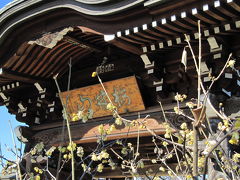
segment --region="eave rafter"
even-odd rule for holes
[[[38,39],[24,43],[20,46],[17,52],[7,61],[3,67],[5,74],[9,74],[8,78],[12,79],[19,75],[17,78],[19,81],[28,82],[26,81],[33,82],[33,80],[44,80],[50,78],[59,73],[62,74],[65,72],[68,65],[69,60],[72,59],[73,64],[74,63],[92,53],[96,53],[100,54],[106,51],[107,44],[104,40],[103,35],[90,29],[81,26],[73,28],[69,27],[59,31],[51,33],[47,33],[43,35]]]
[[[219,26],[216,26],[212,28],[206,29],[203,30],[203,34],[202,37],[203,39],[207,39],[208,37],[216,35],[216,36],[221,35],[230,35],[233,33],[238,31],[240,27],[240,21],[238,20],[233,23],[227,23],[223,25]],[[145,46],[142,47],[142,52],[145,53],[151,52],[157,50],[162,50],[176,46],[180,46],[178,45],[184,46],[186,45],[185,38],[183,35],[175,38],[170,39],[165,41],[161,41],[157,43]],[[189,36],[190,41],[196,41],[198,38],[198,33],[196,32],[192,32],[191,34],[187,34],[188,38]]]
[[[102,52],[103,50],[103,49],[93,44],[86,42],[83,40],[79,40],[70,36],[65,36],[63,40],[64,41],[65,41],[80,47],[81,48],[91,50],[89,51]]]
[[[129,52],[134,54],[138,55],[142,54],[141,49],[136,46],[132,45],[129,43],[125,42],[121,40],[112,40],[110,43],[116,46]]]
[[[169,17],[164,17],[159,20],[155,20],[150,24],[144,24],[139,27],[135,27],[120,31],[115,34],[115,41],[121,41],[124,45],[124,43],[131,44],[131,46],[140,47],[142,48],[142,53],[146,53],[157,50],[162,50],[170,47],[182,45],[183,46],[185,45],[184,40],[184,34],[188,34],[193,40],[197,40],[197,21],[201,19],[201,25],[204,31],[204,38],[213,35],[229,34],[234,32],[234,31],[238,32],[240,27],[239,14],[240,5],[238,1],[231,0],[227,0],[223,1],[215,0],[217,1],[207,3],[202,5],[201,7],[193,8],[188,12],[184,11],[178,14],[174,14]],[[127,45],[126,47],[122,46],[126,51],[127,49]]]
[[[186,11],[156,20],[159,12],[154,15],[150,6],[149,10],[154,16],[153,21],[149,23],[148,19],[142,21],[148,23],[141,26],[128,28],[117,32],[110,41],[105,42],[102,35],[86,28],[78,26],[71,27],[64,31],[60,38],[57,35],[57,39],[53,44],[53,46],[49,47],[40,46],[35,43],[29,44],[24,43],[12,58],[5,64],[0,80],[2,82],[9,79],[9,83],[18,82],[31,84],[31,88],[33,88],[33,83],[37,82],[42,83],[46,81],[51,80],[53,76],[59,73],[60,78],[68,69],[68,63],[71,58],[73,64],[78,63],[79,70],[92,66],[96,64],[85,61],[91,54],[96,57],[103,55],[110,46],[115,46],[124,50],[127,55],[134,54],[133,57],[136,59],[142,55],[158,55],[158,53],[164,55],[159,58],[165,58],[164,53],[171,51],[174,57],[170,58],[170,53],[165,57],[169,60],[160,65],[153,62],[150,57],[149,65],[146,69],[148,74],[154,81],[152,87],[156,85],[163,85],[163,79],[165,84],[177,84],[179,81],[178,77],[180,60],[179,55],[186,43],[183,34],[187,34],[193,43],[198,41],[197,24],[199,18],[201,21],[203,33],[202,37],[206,46],[206,41],[208,37],[215,36],[232,35],[239,32],[240,24],[239,15],[240,5],[239,1],[227,0],[220,1],[216,0],[202,6]],[[49,108],[56,98],[54,92],[53,94],[55,99],[35,100],[34,111],[30,111],[26,112],[31,115],[35,115],[44,108]],[[203,63],[205,63],[205,58],[213,58],[220,59],[222,55],[221,51],[209,52],[209,47],[207,50],[203,48]],[[187,68],[189,76],[195,78],[193,71],[195,66],[190,60]],[[154,77],[161,71],[164,77]],[[12,84],[8,84],[5,88],[12,86]],[[126,23],[123,27],[130,25]],[[163,67],[159,71],[158,67]],[[33,105],[29,102],[29,107]],[[84,66],[80,67],[83,62]],[[116,72],[114,74],[117,78]],[[40,117],[33,117],[38,119]],[[45,120],[45,114],[43,113]]]
[[[2,69],[2,75],[1,73],[0,77],[5,77],[11,79],[13,81],[18,81],[28,83],[42,82],[46,82],[47,80],[47,79],[35,77],[36,76],[29,76],[31,75],[21,73],[7,69]]]

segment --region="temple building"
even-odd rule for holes
[[[55,146],[68,146],[69,138],[63,115],[63,107],[66,109],[70,122],[72,140],[78,145],[84,148],[84,154],[90,153],[96,148],[100,135],[99,129],[103,123],[107,129],[117,120],[108,106],[111,100],[121,117],[131,121],[138,119],[148,128],[139,129],[135,127],[130,128],[124,124],[119,123],[110,135],[106,135],[106,142],[110,143],[117,140],[123,140],[135,146],[139,137],[139,151],[141,158],[153,156],[155,147],[152,137],[151,131],[160,136],[164,134],[166,130],[164,125],[165,119],[159,101],[162,105],[167,119],[177,129],[184,122],[191,123],[189,119],[180,114],[173,113],[176,102],[173,97],[177,94],[185,95],[188,100],[197,98],[198,78],[192,54],[188,47],[186,37],[190,42],[194,53],[198,56],[199,46],[199,36],[198,23],[200,19],[202,46],[201,79],[206,88],[212,83],[209,74],[216,76],[220,73],[226,62],[231,52],[235,63],[235,70],[228,68],[213,86],[210,92],[217,102],[226,102],[230,115],[239,113],[239,102],[235,107],[231,106],[233,98],[239,98],[240,92],[240,1],[235,0],[108,0],[15,0],[3,8],[0,13],[0,104],[8,108],[9,113],[16,115],[17,121],[26,123],[26,127],[19,127],[19,139],[26,143],[26,152],[30,150],[37,144],[43,142],[46,149]],[[102,171],[91,176],[98,178],[122,179],[133,176],[118,165],[114,170],[107,166]],[[113,151],[108,151],[116,165],[121,159],[115,155],[121,153],[119,147],[112,145]],[[58,164],[58,151],[49,162],[49,169],[54,173]],[[60,179],[67,179],[71,171],[70,164],[62,169]],[[76,179],[80,178],[84,172],[79,164],[76,167]],[[191,112],[183,102],[178,105],[184,109],[184,113],[192,117]],[[167,162],[174,167],[177,161],[173,158]],[[29,170],[34,166],[26,160]],[[157,166],[146,163],[145,168]],[[86,179],[93,178],[87,173]],[[78,120],[75,116],[82,116]]]

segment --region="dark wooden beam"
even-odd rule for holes
[[[61,122],[59,118],[59,121],[54,123],[50,123],[37,126],[33,126],[31,127],[33,131],[44,131],[42,130],[57,128],[62,127],[62,120]],[[156,118],[156,114],[161,113],[161,110],[159,106],[156,106],[149,108],[144,111],[141,112],[141,116],[144,117],[147,115],[151,114],[151,117]],[[122,117],[129,119],[135,119],[137,118],[139,113],[137,112],[133,112],[131,113],[123,114]],[[173,104],[165,103],[163,108],[165,112],[166,111],[172,111],[175,106],[175,104]],[[108,121],[112,118],[110,117],[102,117],[100,118],[96,118],[92,121],[90,120],[89,122],[97,122],[95,121],[101,122],[99,121],[103,122],[105,121],[110,122]],[[83,123],[79,122],[73,122],[71,126],[80,125]],[[185,104],[186,103],[180,103],[180,108],[182,108],[186,107]]]
[[[119,39],[115,39],[111,41],[110,42],[110,43],[120,48],[133,54],[139,55],[143,54],[141,48],[135,47],[137,46],[131,45],[131,44]]]
[[[45,79],[32,76],[29,76],[31,75],[21,73],[7,69],[3,69],[3,71],[1,75],[2,77],[6,77],[15,81],[18,81],[28,83],[32,83],[39,82],[46,83],[48,80]]]
[[[101,122],[90,122],[93,120],[89,120],[89,122],[87,123],[81,123],[81,125],[72,125],[71,128],[72,137],[74,141],[78,144],[87,143],[91,143],[96,142],[101,135],[100,134],[98,130],[99,127],[102,123],[106,124],[103,129],[109,129],[110,125],[107,121]],[[43,141],[42,137],[43,139],[46,135],[50,138],[44,142],[48,145],[58,145],[62,143],[66,144],[65,143],[61,141],[62,133],[61,128],[57,128],[57,129],[48,130],[39,132],[34,135],[35,141],[38,142]],[[138,129],[135,127],[126,127],[122,126],[116,126],[117,129],[113,131],[110,135],[107,135],[107,140],[112,140],[124,138],[132,138],[137,137],[138,133]],[[165,133],[165,129],[162,123],[159,123],[157,120],[152,118],[148,118],[147,120],[146,118],[146,126],[157,134],[163,134]],[[145,129],[140,129],[139,132],[140,136],[143,137],[147,136],[151,136],[151,133],[149,132]],[[67,134],[64,135],[66,141],[68,139]],[[139,120],[143,122],[143,119]]]
[[[104,124],[106,129],[113,123],[114,123],[114,119],[111,117],[105,117],[103,118],[97,118],[93,120],[90,120],[86,123],[82,123],[81,121],[75,122],[71,122],[71,129],[73,141],[79,144],[89,143],[93,143],[97,141],[97,140],[100,135],[98,131],[99,125]],[[35,131],[34,139],[37,142],[35,143],[45,141],[43,142],[50,146],[53,145],[58,145],[62,143],[65,144],[67,142],[62,142],[62,122],[56,123],[50,123],[31,127],[33,131]],[[146,126],[157,134],[161,135],[165,132],[165,128],[163,126],[164,119],[159,107],[154,110],[142,111],[141,113],[142,117],[146,117],[146,115],[152,116],[146,120]],[[111,135],[107,135],[107,140],[112,140],[122,138],[133,138],[137,137],[138,131],[136,127],[130,128],[122,126],[116,126],[117,130],[113,131]],[[181,122],[188,122],[188,120],[182,116],[177,115],[173,113],[166,114],[168,119],[176,128],[181,126]],[[151,136],[151,133],[145,129],[141,129],[139,133],[141,137]],[[124,118],[131,120],[137,120],[137,113],[130,113],[133,115],[123,115]],[[190,111],[186,110],[185,113],[191,116]],[[64,136],[67,141],[68,137],[66,133]],[[144,119],[139,119],[142,120]]]

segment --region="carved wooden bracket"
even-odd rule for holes
[[[41,38],[31,41],[27,42],[32,45],[33,44],[35,43],[36,44],[40,46],[42,46],[48,48],[53,48],[59,41],[63,39],[64,35],[66,35],[68,32],[73,31],[73,28],[72,27],[66,28],[60,31],[52,33],[48,33],[44,34]]]

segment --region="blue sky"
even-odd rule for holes
[[[12,141],[11,130],[9,124],[9,119],[12,123],[13,128],[14,128],[19,125],[20,125],[20,123],[16,121],[15,116],[8,113],[7,109],[6,108],[2,106],[1,108],[0,106],[0,142],[2,147],[2,151],[3,155],[9,159],[15,160],[15,158],[14,154],[8,151],[7,149],[11,148],[14,149],[14,147]],[[0,0],[0,9],[8,3],[12,1],[10,0]],[[16,140],[18,148],[19,146],[20,148],[20,143]],[[4,145],[6,145],[10,148],[8,148]],[[0,168],[1,170],[1,166]]]
[[[11,2],[13,0],[0,0],[0,8],[4,7],[7,3]]]

